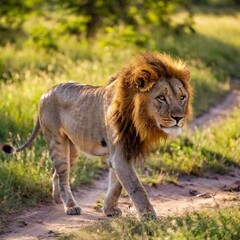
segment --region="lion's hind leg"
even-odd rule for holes
[[[79,148],[70,141],[69,140],[70,146],[70,167],[72,168],[74,165],[78,157],[80,152]]]
[[[54,199],[55,203],[60,204],[62,203],[62,200],[60,195],[59,180],[58,176],[56,172],[56,169],[53,169],[52,185],[53,187],[52,193],[53,201]],[[78,157],[80,151],[79,150],[72,142],[68,142],[70,143],[70,167],[72,168],[75,162]]]
[[[117,203],[122,190],[122,186],[117,177],[115,173],[114,169],[110,168],[109,177],[109,185],[107,194],[105,199],[104,202],[103,210],[105,215],[110,217],[114,216],[118,216],[117,217],[122,215],[121,209],[117,207]]]
[[[44,134],[47,142],[49,146],[50,155],[53,162],[54,168],[55,170],[53,176],[53,197],[56,202],[60,203],[59,192],[64,205],[65,212],[69,215],[76,215],[81,214],[81,209],[76,202],[73,196],[71,191],[69,178],[70,170],[70,141],[66,135],[62,134],[49,135],[54,137],[49,137]]]
[[[53,169],[52,184],[52,195],[53,199],[56,204],[60,204],[63,203],[60,195],[59,180],[56,170],[57,169]]]

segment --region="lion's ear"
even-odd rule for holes
[[[134,80],[134,83],[136,87],[139,91],[144,92],[149,91],[152,87],[154,83],[155,82],[151,80],[151,76],[150,72],[146,71],[141,71],[141,73],[138,73]]]
[[[145,77],[139,76],[141,77],[136,78],[134,82],[135,82],[136,87],[139,89],[144,89],[147,84],[147,81],[143,78]]]

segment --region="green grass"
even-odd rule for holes
[[[233,208],[218,209],[218,208],[206,211],[196,212],[180,216],[161,218],[155,221],[144,222],[140,223],[135,219],[130,218],[118,219],[111,221],[103,221],[84,228],[77,232],[65,234],[58,239],[72,239],[76,240],[81,239],[91,240],[124,239],[128,240],[139,239],[160,239],[181,240],[194,239],[198,240],[203,239],[216,239],[236,240],[240,238],[240,227],[239,223],[240,215],[240,207],[231,207]]]
[[[203,113],[206,109],[220,98],[229,88],[228,80],[230,76],[240,76],[239,64],[240,52],[239,44],[240,40],[239,27],[240,14],[215,16],[216,15],[196,15],[196,34],[185,33],[178,35],[163,29],[155,29],[145,26],[138,32],[124,25],[114,28],[101,29],[94,39],[77,38],[66,34],[56,38],[59,26],[57,19],[61,13],[50,13],[57,16],[50,16],[48,20],[39,18],[38,23],[46,30],[53,34],[52,39],[57,48],[51,48],[43,42],[34,40],[36,33],[36,17],[29,17],[24,23],[23,32],[15,34],[16,38],[11,42],[0,46],[0,138],[0,142],[12,142],[17,145],[23,142],[31,131],[37,115],[39,97],[50,87],[58,83],[73,80],[88,84],[99,85],[105,84],[110,76],[118,71],[121,66],[135,53],[144,49],[163,51],[169,53],[174,57],[180,57],[187,61],[191,71],[195,96],[193,105],[195,116]],[[162,146],[162,149],[154,154],[147,160],[145,182],[159,182],[176,179],[177,175],[182,173],[193,174],[199,174],[207,169],[214,169],[223,173],[230,164],[238,165],[237,134],[235,121],[239,122],[239,114],[236,120],[230,120],[230,126],[234,126],[232,132],[223,136],[217,131],[210,130],[210,136],[215,141],[210,141],[206,132],[196,134],[189,139],[186,137]],[[43,139],[40,137],[29,150],[12,157],[0,153],[0,211],[16,210],[24,204],[32,205],[38,202],[49,201],[51,194],[51,164]],[[72,175],[72,182],[74,186],[80,183],[89,183],[97,174],[100,169],[105,168],[104,161],[100,159],[90,160],[80,156],[77,166]],[[176,19],[181,18],[181,14],[177,14]],[[141,39],[141,45],[137,40]]]

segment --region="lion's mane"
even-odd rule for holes
[[[186,118],[190,118],[192,112],[191,107],[192,91],[189,82],[190,74],[185,65],[181,60],[175,61],[167,55],[153,52],[144,52],[134,57],[131,62],[126,65],[111,81],[116,83],[116,86],[113,100],[111,110],[110,124],[114,125],[115,133],[114,132],[115,142],[121,141],[123,145],[125,154],[128,160],[133,160],[137,161],[144,158],[154,144],[161,138],[166,138],[168,135],[156,127],[152,119],[146,114],[147,108],[147,98],[144,96],[146,92],[151,90],[159,79],[163,77],[169,81],[173,78],[177,78],[181,81],[189,96],[189,100],[186,111]]]

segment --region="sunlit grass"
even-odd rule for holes
[[[198,32],[207,37],[210,37],[216,40],[216,41],[220,41],[229,45],[236,47],[240,47],[240,43],[239,39],[240,33],[240,27],[239,23],[240,19],[240,13],[235,13],[237,14],[220,15],[219,17],[215,15],[201,15],[196,17],[195,19],[197,32]],[[234,32],[231,30],[234,29]],[[217,22],[216,20],[217,17]]]
[[[212,210],[191,213],[183,216],[179,216],[163,218],[160,218],[156,221],[152,221],[139,223],[136,219],[128,218],[118,219],[111,221],[103,221],[84,228],[76,232],[69,234],[65,234],[58,239],[72,239],[76,240],[81,239],[91,240],[118,239],[167,239],[175,240],[199,239],[216,239],[237,240],[240,236],[240,227],[239,225],[240,211],[239,207],[220,209],[216,208]]]
[[[23,152],[13,156],[5,156],[1,155],[0,176],[0,185],[1,189],[0,194],[0,212],[5,213],[21,209],[21,205],[33,205],[37,202],[43,202],[50,201],[50,188],[51,190],[50,181],[50,163],[48,159],[48,154],[44,146],[41,147],[41,143],[39,141],[37,148],[33,147],[26,152]]]
[[[183,33],[178,35],[163,31],[156,32],[154,36],[156,40],[156,48],[164,50],[187,60],[191,65],[195,66],[199,69],[205,68],[210,70],[210,72],[215,76],[217,80],[224,81],[231,76],[240,76],[240,71],[237,64],[240,60],[240,50],[239,46],[240,42],[240,28],[239,26],[240,14],[236,12],[235,15],[230,15],[222,14],[218,15],[210,14],[196,14],[194,17],[194,23],[195,34]],[[181,21],[184,14],[180,13],[174,15],[173,18],[177,22]]]

